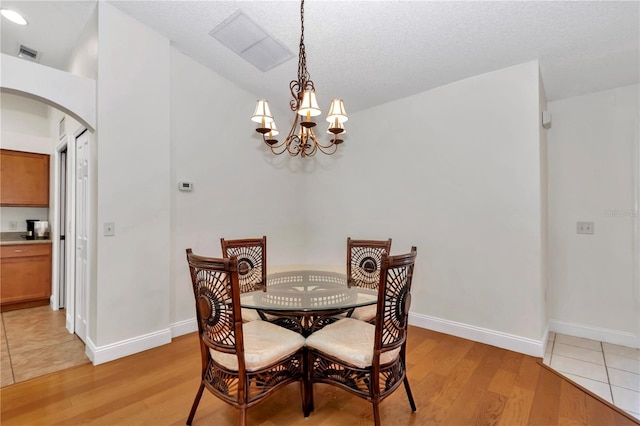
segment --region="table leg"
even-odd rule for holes
[[[308,417],[310,413],[314,410],[313,385],[311,380],[313,367],[313,358],[309,349],[305,347],[304,350],[304,358],[303,367],[304,371],[303,378],[303,409],[304,417]]]

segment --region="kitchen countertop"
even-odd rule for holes
[[[50,238],[45,239],[31,240],[26,240],[20,236],[27,234],[24,232],[0,232],[0,246],[7,245],[43,244],[53,242]]]

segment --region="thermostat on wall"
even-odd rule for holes
[[[186,182],[182,181],[184,182],[179,182],[179,190],[189,192],[193,190],[193,183],[191,182]]]

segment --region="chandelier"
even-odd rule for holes
[[[329,123],[327,132],[332,136],[328,143],[322,144],[314,132],[315,123],[312,118],[320,115],[321,111],[317,102],[314,84],[307,69],[304,39],[304,0],[302,0],[300,9],[301,23],[301,30],[297,79],[290,82],[290,91],[293,98],[290,102],[290,109],[295,112],[293,124],[286,138],[281,143],[275,138],[279,133],[269,107],[267,100],[259,99],[251,120],[259,124],[256,131],[262,135],[264,143],[277,155],[287,152],[292,156],[310,157],[316,154],[318,150],[328,155],[333,155],[343,141],[339,136],[345,132],[344,123],[348,120],[342,99],[333,99],[326,119]]]

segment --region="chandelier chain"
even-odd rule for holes
[[[298,80],[302,90],[304,90],[307,82],[310,81],[310,75],[308,72],[306,64],[306,53],[304,41],[304,0],[302,0],[300,8],[301,24],[301,32],[299,50],[298,78]]]
[[[280,143],[275,137],[279,133],[271,116],[266,100],[258,100],[252,121],[260,123],[256,131],[262,135],[264,143],[268,145],[274,154],[279,155],[285,152],[292,156],[312,157],[319,151],[327,155],[333,155],[343,140],[338,136],[344,132],[343,122],[347,119],[341,99],[333,99],[327,120],[330,124],[327,133],[333,134],[332,139],[325,145],[320,142],[314,130],[315,122],[310,118],[320,113],[315,94],[314,84],[307,69],[306,56],[306,50],[304,40],[304,0],[301,0],[300,9],[300,21],[301,27],[297,76],[297,80],[290,81],[289,87],[292,97],[289,103],[294,115],[292,125],[285,139]]]

